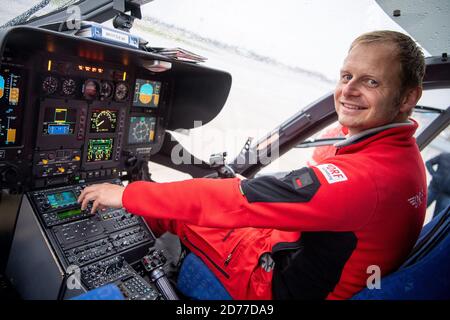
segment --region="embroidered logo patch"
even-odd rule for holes
[[[267,252],[260,256],[259,260],[259,264],[266,272],[270,272],[274,269],[275,265],[275,263],[270,253]]]
[[[333,164],[323,164],[315,166],[319,169],[326,179],[330,184],[339,182],[346,181],[348,180],[346,176],[343,171]]]
[[[424,198],[424,194],[422,190],[418,192],[419,193],[408,199],[408,201],[413,207],[417,209],[422,203]]]

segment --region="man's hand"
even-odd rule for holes
[[[78,203],[81,203],[81,209],[86,209],[89,201],[93,201],[93,205],[90,213],[94,213],[98,209],[102,209],[106,207],[121,208],[122,206],[122,197],[125,187],[112,184],[106,183],[88,186],[83,190],[78,198]]]

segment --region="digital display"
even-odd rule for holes
[[[150,143],[154,142],[155,137],[156,117],[146,117],[140,116],[142,117],[130,117],[130,123],[128,137],[128,143],[131,144]]]
[[[133,102],[133,106],[136,107],[157,108],[159,103],[161,86],[161,82],[139,79],[137,79],[136,82]]]
[[[21,97],[21,76],[17,73],[6,67],[2,67],[0,70],[0,147],[9,146],[17,146],[20,142],[20,132],[22,116],[22,110],[19,105],[19,101]]]
[[[112,156],[112,152],[114,140],[113,138],[107,138],[103,139],[90,139],[88,143],[87,156],[87,162],[91,162],[106,161],[111,160]]]
[[[48,128],[48,134],[51,135],[65,135],[69,134],[70,130],[70,126],[68,125],[49,125]]]
[[[114,133],[116,129],[117,121],[117,111],[113,110],[93,110],[90,121],[90,133]]]
[[[81,209],[71,209],[73,210],[69,210],[57,213],[57,216],[59,220],[62,220],[73,217],[74,216],[80,215],[82,213]]]
[[[63,192],[53,193],[46,196],[49,203],[52,208],[59,208],[63,206],[67,206],[77,204],[77,199],[73,191],[65,191]]]
[[[44,113],[43,132],[41,132],[45,135],[70,135],[74,134],[76,121],[77,110],[73,108],[59,107],[61,108],[47,108]]]

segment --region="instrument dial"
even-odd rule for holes
[[[105,81],[101,83],[100,88],[100,96],[102,100],[107,99],[111,97],[113,93],[113,85],[109,82]]]
[[[96,98],[98,94],[98,85],[96,81],[92,80],[86,80],[83,86],[83,94],[86,99],[92,100]]]
[[[115,111],[107,110],[104,110],[100,111],[94,111],[92,115],[91,122],[91,128],[90,132],[108,132],[110,133],[115,132],[116,125],[117,121],[117,112]]]
[[[42,83],[42,90],[47,94],[52,94],[56,92],[57,91],[59,82],[57,78],[53,76],[48,76],[46,77],[45,77]]]
[[[115,97],[115,100],[119,101],[123,101],[127,99],[129,92],[129,90],[127,84],[123,82],[121,82],[116,85],[114,97]]]
[[[74,79],[68,78],[69,79],[65,79],[62,84],[62,93],[65,95],[72,95],[75,93],[76,89],[76,83]]]

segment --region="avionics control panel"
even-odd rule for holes
[[[39,116],[33,165],[33,173],[37,187],[56,185],[66,183],[109,178],[119,176],[126,160],[122,155],[141,147],[147,151],[146,157],[150,156],[152,148],[162,142],[162,108],[168,104],[163,95],[165,83],[151,79],[134,79],[135,71],[123,66],[113,65],[102,62],[93,63],[78,58],[71,61],[46,56],[40,58],[41,71],[37,77],[39,85]],[[155,134],[159,129],[160,135]]]
[[[13,167],[20,163],[22,167],[19,171],[25,171],[31,167],[28,189],[41,188],[120,177],[122,171],[127,170],[130,163],[127,158],[137,156],[147,159],[161,148],[165,131],[165,123],[170,103],[170,80],[131,65],[111,64],[94,57],[63,57],[47,53],[34,55],[28,61],[2,63],[0,70],[0,162],[9,161],[8,166]]]
[[[91,206],[90,202],[87,209],[81,210],[80,206],[76,201],[82,190],[82,185],[75,185],[70,187],[55,188],[39,191],[30,192],[30,195],[37,210],[45,225],[48,227],[72,221],[91,216],[90,210]]]
[[[146,281],[127,263],[123,257],[119,255],[92,264],[81,269],[82,282],[91,290],[109,283],[115,283],[119,287],[125,298],[132,300],[154,300],[161,299],[161,295],[154,285]]]
[[[85,185],[74,185],[65,187],[51,188],[40,191],[29,192],[28,195],[35,210],[49,238],[53,244],[61,260],[66,266],[74,264],[81,266],[94,261],[144,245],[148,246],[154,242],[154,236],[141,218],[128,213],[123,209],[114,209],[110,208],[91,214],[91,204],[83,211],[77,201],[78,196]],[[121,184],[120,180],[116,180],[112,183]]]

